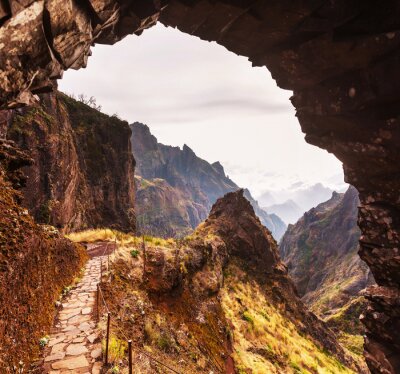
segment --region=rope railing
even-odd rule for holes
[[[103,304],[107,313],[106,343],[105,350],[105,358],[104,362],[106,366],[110,363],[108,361],[110,333],[111,318],[112,314],[110,310],[104,297],[104,293],[101,287],[101,284],[103,276],[103,259],[106,253],[108,257],[107,266],[107,270],[109,270],[110,263],[109,258],[108,247],[109,243],[107,243],[102,255],[100,258],[100,281],[97,285],[97,321],[100,321],[100,308],[101,302]],[[127,341],[128,345],[128,356],[129,374],[133,374],[132,342],[121,329],[117,326],[116,328],[121,335]],[[167,369],[176,374],[182,374],[161,361],[155,358],[146,352],[142,348],[140,352],[150,360],[157,363]],[[115,239],[114,254],[117,245],[117,241]],[[143,243],[144,246],[144,240]]]

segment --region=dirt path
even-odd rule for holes
[[[84,276],[74,289],[72,290],[62,303],[62,308],[58,314],[56,323],[51,333],[44,361],[44,373],[57,374],[71,373],[82,374],[91,373],[95,374],[99,373],[102,366],[101,358],[102,354],[101,345],[94,316],[94,311],[97,285],[100,278],[101,268],[100,270],[102,256],[98,254],[104,254],[105,244],[101,243],[100,244],[89,246],[88,253],[92,257],[85,266]]]

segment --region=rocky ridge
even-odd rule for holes
[[[374,285],[373,277],[367,265],[362,261],[358,255],[360,231],[357,225],[357,209],[359,202],[358,193],[354,187],[349,187],[346,193],[342,194],[334,192],[329,200],[306,212],[300,220],[294,225],[290,225],[280,244],[280,252],[283,260],[288,267],[289,272],[304,303],[330,326],[336,333],[340,341],[344,343],[356,356],[362,356],[362,336],[365,332],[365,327],[361,324],[359,316],[367,310],[367,301],[363,295],[366,287]]]
[[[302,299],[315,313],[322,317],[327,317],[334,314],[358,296],[359,292],[374,283],[368,267],[358,256],[360,231],[357,225],[357,209],[359,202],[357,189],[350,187],[345,194],[333,193],[331,199],[306,212],[300,220],[294,225],[290,225],[280,244],[280,252],[282,259],[288,267],[289,274],[293,280]],[[358,319],[351,323],[358,323]]]
[[[141,347],[147,346],[153,357],[180,371],[208,373],[212,371],[232,373],[240,371],[253,372],[294,373],[309,366],[335,370],[339,373],[350,373],[355,364],[338,343],[334,336],[320,320],[307,310],[298,297],[284,265],[280,260],[276,243],[269,232],[255,215],[253,208],[240,190],[226,195],[215,203],[208,218],[185,240],[153,243],[147,242],[144,250],[142,245],[137,246],[134,259],[127,256],[133,247],[120,248],[111,266],[112,276],[109,281],[102,284],[107,302],[117,316],[118,325],[124,332],[123,336],[118,333],[117,324],[113,329],[122,341],[128,335],[134,342],[134,354],[140,357]],[[157,368],[151,360],[144,359],[135,364],[135,369],[145,373],[152,373]],[[302,344],[301,357],[288,353],[297,344]],[[286,345],[277,344],[281,339],[286,339]],[[275,330],[269,323],[276,323]]]
[[[131,140],[133,153],[137,163],[136,174],[141,177],[137,179],[137,198],[136,196],[138,225],[144,232],[163,237],[174,236],[183,236],[189,233],[202,221],[206,218],[214,202],[228,192],[236,191],[240,188],[226,175],[223,166],[218,162],[211,164],[197,156],[192,149],[185,144],[182,149],[162,144],[151,134],[148,126],[137,122],[130,125],[132,132]],[[287,226],[278,216],[269,214],[261,208],[246,188],[245,196],[251,203],[263,224],[271,230],[277,241],[281,238]]]

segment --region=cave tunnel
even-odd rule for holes
[[[70,68],[77,69],[85,66],[93,43],[114,44],[130,33],[137,34],[159,22],[207,41],[215,41],[236,54],[248,57],[254,66],[265,66],[281,88],[293,90],[292,102],[307,142],[331,152],[343,163],[346,181],[356,187],[360,193],[359,224],[362,232],[359,255],[369,266],[378,284],[367,296],[370,303],[366,313],[361,318],[367,329],[365,341],[365,356],[372,373],[394,373],[400,371],[400,321],[399,308],[400,258],[399,254],[400,216],[400,178],[398,145],[400,140],[400,72],[398,68],[400,60],[400,3],[396,1],[347,1],[307,0],[285,1],[251,0],[123,0],[47,1],[46,0],[0,1],[0,105],[4,109],[30,104],[35,101],[35,94],[51,90],[53,80],[61,77],[63,71]]]

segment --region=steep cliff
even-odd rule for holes
[[[218,162],[211,164],[200,158],[185,144],[182,149],[162,144],[151,134],[148,126],[137,122],[129,126],[132,130],[132,148],[137,164],[136,172],[141,177],[137,184],[137,219],[139,228],[146,232],[159,236],[181,236],[191,231],[202,221],[206,218],[214,202],[228,192],[240,189],[233,181],[226,176],[223,166]],[[245,190],[245,196],[250,201],[263,224],[270,229],[276,240],[280,239],[286,229],[284,222],[277,215],[270,215],[258,206],[248,190]]]
[[[359,202],[358,193],[354,187],[350,187],[345,194],[333,193],[331,199],[310,210],[294,225],[290,225],[280,244],[280,251],[283,261],[287,264],[289,272],[304,302],[318,315],[334,323],[340,322],[340,328],[355,333],[361,333],[363,330],[358,318],[361,307],[365,302],[359,296],[359,292],[369,285],[373,284],[373,280],[367,265],[358,257],[358,241],[360,237],[360,231],[357,225],[357,209]],[[342,317],[342,321],[338,321],[338,317]],[[347,319],[347,324],[344,323],[343,319]],[[356,304],[360,306],[357,311]]]
[[[8,122],[7,137],[17,143],[21,149],[27,150],[33,159],[33,164],[22,169],[27,177],[27,184],[23,190],[24,198],[23,203],[38,222],[54,225],[66,232],[89,227],[114,227],[124,231],[133,231],[135,226],[134,209],[134,163],[129,143],[130,131],[127,123],[116,118],[105,115],[92,108],[65,95],[59,93],[41,96],[41,104],[33,107],[13,112]]]
[[[86,258],[83,248],[62,237],[53,227],[37,225],[26,209],[20,206],[22,195],[17,189],[22,187],[26,181],[19,168],[29,165],[32,161],[26,153],[19,151],[13,142],[0,139],[0,326],[0,373],[10,373],[29,372],[31,363],[37,359],[39,354],[39,339],[47,333],[52,325],[55,309],[55,303],[64,287],[68,286],[79,272]]]
[[[134,355],[142,357],[143,351],[150,352],[151,357],[181,372],[196,373],[224,372],[229,373],[279,373],[320,372],[351,373],[354,363],[337,342],[330,330],[305,307],[298,297],[284,265],[280,261],[276,242],[255,214],[253,209],[241,190],[227,194],[215,203],[208,218],[190,236],[178,241],[155,239],[146,241],[145,248],[133,238],[126,240],[112,259],[110,280],[103,282],[107,303],[118,317],[112,325],[111,330],[121,342],[128,337],[134,341]],[[143,373],[154,373],[159,367],[156,362],[146,358],[135,363],[134,369]]]
[[[399,159],[400,120],[399,89],[400,85],[399,54],[400,36],[399,31],[400,7],[398,1],[324,1],[317,4],[313,1],[285,1],[279,2],[176,0],[151,1],[145,0],[130,1],[118,0],[79,2],[25,0],[21,1],[4,1],[0,3],[0,78],[0,106],[10,108],[31,103],[36,93],[51,89],[51,80],[60,78],[65,69],[86,67],[91,46],[96,43],[113,44],[130,34],[139,35],[158,21],[204,40],[217,42],[236,54],[248,57],[254,66],[267,67],[280,88],[293,90],[292,102],[307,142],[331,152],[343,162],[346,181],[356,187],[360,194],[359,226],[362,232],[360,243],[360,255],[370,268],[379,286],[368,290],[369,307],[362,320],[366,327],[365,353],[372,373],[395,373],[400,371],[400,338],[397,332],[400,328],[400,319],[398,299],[400,292],[400,260],[398,252],[400,242]]]

